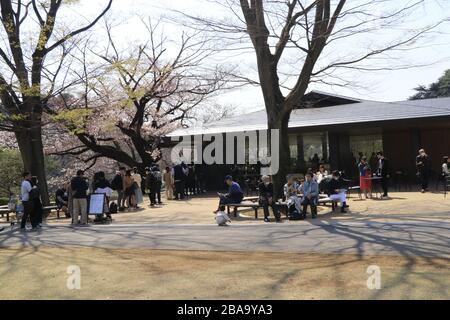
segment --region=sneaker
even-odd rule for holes
[[[264,218],[264,222],[270,222],[270,219],[268,218]]]
[[[348,212],[344,209],[346,208],[341,208],[341,213],[346,213]]]

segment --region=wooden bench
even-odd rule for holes
[[[319,195],[319,199],[317,205],[326,205],[329,203],[331,203],[332,207],[333,212],[337,206],[338,202],[329,198],[328,196],[324,195]],[[283,201],[278,201],[277,203],[280,208],[284,208],[286,210],[283,210],[288,219],[289,213],[287,209],[287,202]]]
[[[10,215],[13,213],[15,213],[15,211],[8,209],[10,208],[5,208],[4,207],[0,208],[0,213],[2,217],[3,218],[6,213],[6,222],[10,222]],[[51,206],[47,206],[43,207],[44,214],[46,212],[51,212],[52,210],[56,210],[58,220],[59,218],[60,220],[60,209],[55,205],[49,205]]]
[[[358,196],[360,200],[361,198],[361,190],[360,186],[352,186],[347,189],[348,198],[351,198],[351,194],[353,191],[357,191],[358,192]]]
[[[6,214],[6,221],[9,222],[10,218],[10,213],[12,213],[12,211],[8,208],[0,208],[0,213],[3,219],[5,214]]]
[[[228,204],[226,205],[228,214],[230,214],[230,210],[231,206],[233,209],[233,213],[234,217],[237,217],[238,215],[238,208],[250,208],[254,210],[255,214],[255,219],[258,219],[258,209],[261,207],[258,202],[248,201],[244,201],[238,204]]]

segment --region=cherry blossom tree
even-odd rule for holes
[[[227,88],[227,82],[230,72],[207,63],[212,51],[206,42],[194,35],[182,34],[174,50],[174,43],[158,32],[158,24],[154,25],[150,22],[145,24],[148,35],[148,41],[142,44],[134,45],[130,44],[128,48],[119,48],[115,41],[111,26],[106,22],[106,33],[109,40],[106,48],[99,52],[91,50],[92,45],[86,44],[78,53],[83,68],[79,73],[79,79],[85,81],[77,94],[61,95],[52,101],[52,119],[57,122],[52,126],[58,133],[53,136],[63,137],[48,146],[47,153],[61,156],[69,155],[91,164],[102,158],[108,158],[131,167],[137,167],[142,173],[147,166],[161,158],[161,137],[180,127],[187,126],[197,114],[194,110],[205,107],[218,92]],[[87,63],[92,60],[92,54],[97,58],[97,64]]]
[[[7,130],[14,133],[21,155],[24,167],[38,177],[41,185],[44,204],[49,204],[46,180],[42,137],[43,115],[48,107],[48,102],[54,97],[65,90],[73,84],[67,76],[70,69],[70,63],[69,54],[80,39],[79,35],[88,31],[104,16],[111,6],[112,0],[104,1],[105,7],[95,18],[78,28],[73,28],[66,22],[71,19],[60,19],[62,7],[72,5],[75,1],[52,0],[40,1],[35,0],[25,1],[1,0],[0,5],[0,16],[3,28],[0,35],[4,41],[0,44],[0,130]]]

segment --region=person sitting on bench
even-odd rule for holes
[[[229,204],[239,204],[242,202],[244,195],[242,190],[239,184],[238,183],[233,181],[233,176],[229,175],[225,177],[225,182],[229,188],[228,193],[224,194],[218,193],[220,200],[218,209],[213,213],[217,213],[219,211],[220,211],[219,207]]]
[[[301,189],[303,196],[304,194],[302,204],[303,208],[302,212],[303,218],[306,218],[308,204],[311,208],[312,218],[316,220],[317,214],[317,205],[319,193],[318,184],[314,178],[312,173],[308,172],[305,176],[305,181],[302,185]]]
[[[269,207],[271,207],[275,216],[276,222],[281,222],[281,218],[278,209],[277,205],[273,198],[274,193],[273,190],[273,185],[269,176],[263,176],[260,183],[258,187],[259,193],[259,204],[263,207],[264,213],[264,222],[270,222],[269,215]]]
[[[300,186],[293,176],[289,176],[287,180],[287,182],[284,186],[284,195],[286,200],[286,204],[288,208],[289,213],[290,212],[295,209],[296,211],[300,213],[301,211],[301,200],[298,195],[298,194],[300,190]]]
[[[328,186],[328,194],[330,199],[334,201],[340,202],[342,206],[341,209],[341,213],[346,213],[347,204],[346,203],[346,191],[343,187],[342,182],[340,179],[341,175],[340,175],[339,171],[334,171],[332,175],[332,179],[329,181]]]

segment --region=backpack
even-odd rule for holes
[[[290,212],[288,216],[289,220],[295,221],[298,220],[304,220],[306,217],[302,214],[297,211],[298,210],[293,210],[295,211]]]
[[[118,213],[118,205],[114,202],[113,201],[110,205],[109,209],[109,213],[114,214]]]
[[[155,179],[156,183],[161,183],[162,181],[162,176],[160,171],[155,171],[152,173]]]

